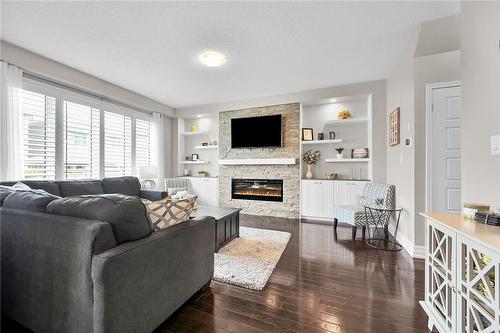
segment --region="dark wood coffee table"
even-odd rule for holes
[[[210,216],[214,217],[216,221],[215,224],[215,244],[214,251],[217,252],[222,247],[236,237],[239,237],[239,217],[241,209],[237,208],[214,207],[199,205],[197,210],[193,211],[190,217]]]

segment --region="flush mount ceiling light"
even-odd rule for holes
[[[202,53],[199,58],[200,62],[207,66],[212,67],[217,67],[222,65],[226,63],[226,58],[223,54],[213,51],[207,51],[203,53]]]

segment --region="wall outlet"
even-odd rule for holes
[[[492,136],[491,137],[491,155],[500,155],[500,135],[494,135]]]

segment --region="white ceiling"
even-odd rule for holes
[[[421,22],[460,13],[459,1],[447,2],[205,2],[2,2],[2,39],[176,108],[253,98],[384,78],[395,63],[404,46]],[[209,68],[198,64],[197,57],[201,52],[210,49],[219,50],[228,56],[228,64],[220,68]]]

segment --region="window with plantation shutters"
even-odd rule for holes
[[[64,130],[64,178],[68,179],[89,178],[99,178],[99,157],[100,115],[100,110],[93,107],[68,101],[64,101]]]
[[[104,169],[105,177],[110,177],[127,176],[132,175],[132,134],[131,117],[116,113],[105,111],[104,114]]]
[[[23,124],[23,160],[24,170],[23,174],[25,179],[55,179],[56,155],[56,98],[49,96],[25,90],[20,93],[20,109],[22,110]]]
[[[104,100],[97,96],[32,78],[23,78],[23,88],[20,92],[19,107],[21,111],[23,128],[22,145],[23,179],[98,179],[103,177],[138,176],[140,166],[151,166],[153,162],[153,152],[154,140],[152,115],[121,104]]]
[[[150,166],[152,163],[152,154],[151,150],[152,140],[152,125],[151,121],[144,120],[137,118],[136,121],[135,134],[136,132],[136,175],[139,175],[139,168],[142,166]]]

